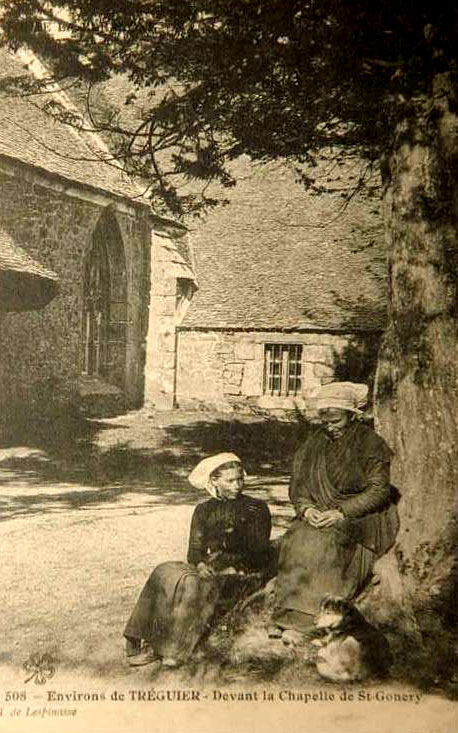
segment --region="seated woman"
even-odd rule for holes
[[[391,451],[382,438],[357,419],[367,399],[367,385],[348,382],[335,382],[322,387],[317,394],[317,404],[321,426],[309,426],[304,442],[295,455],[289,493],[297,515],[281,544],[275,592],[274,626],[268,631],[271,637],[280,637],[285,629],[289,629],[287,636],[296,639],[312,627],[322,599],[327,595],[355,598],[370,578],[374,562],[394,544],[399,525],[397,510],[393,502],[390,474]]]
[[[245,592],[256,590],[272,573],[273,552],[270,545],[271,517],[266,502],[243,495],[244,473],[240,459],[234,453],[222,453],[202,460],[190,474],[189,481],[194,487],[207,490],[213,497],[197,506],[192,517],[187,562],[167,562],[160,565],[152,572],[142,591],[124,632],[127,642],[127,653],[130,666],[138,666],[161,658],[163,666],[173,667],[187,660],[207,628],[218,606],[227,610],[237,602]],[[141,652],[142,639],[148,643],[147,651]],[[248,582],[253,577],[255,584]]]

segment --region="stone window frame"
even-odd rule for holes
[[[277,342],[266,342],[263,344],[264,358],[263,381],[263,395],[268,395],[274,397],[289,397],[301,394],[302,390],[302,372],[303,344],[299,342],[291,342],[287,343]]]

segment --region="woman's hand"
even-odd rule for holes
[[[340,510],[331,510],[321,511],[313,507],[309,507],[306,511],[303,516],[306,521],[312,526],[316,528],[324,528],[332,526],[345,518],[343,514]]]
[[[213,569],[205,563],[201,561],[201,562],[198,563],[197,568],[198,573],[203,577],[209,577],[215,575],[215,573]]]
[[[329,527],[339,523],[339,522],[343,521],[345,517],[341,511],[336,509],[328,510],[321,513],[321,522],[320,527]]]
[[[304,512],[303,517],[311,526],[318,527],[320,526],[322,512],[314,507],[310,507]]]

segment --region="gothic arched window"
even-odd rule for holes
[[[97,377],[124,389],[127,333],[127,290],[125,260],[122,240],[118,226],[112,214],[108,213],[102,216],[94,232],[91,248],[86,259],[83,300],[83,373],[89,376]]]

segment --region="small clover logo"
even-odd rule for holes
[[[37,652],[31,655],[28,660],[23,663],[23,668],[29,675],[25,681],[27,683],[34,679],[35,684],[44,685],[46,681],[54,676],[56,670],[55,661],[50,654],[47,653],[41,654]]]

